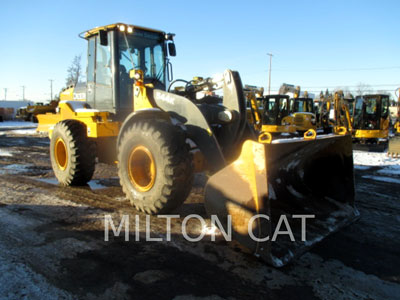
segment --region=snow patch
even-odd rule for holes
[[[396,166],[400,168],[400,160],[395,158],[390,157],[385,153],[381,153],[367,152],[354,150],[353,155],[354,165],[367,166],[387,166],[392,165]]]
[[[33,135],[37,134],[37,132],[35,128],[31,128],[33,129],[23,129],[11,130],[10,133],[14,134],[29,135]]]
[[[385,175],[400,175],[400,165],[391,165],[387,166],[383,169],[378,171],[377,173]]]
[[[386,182],[391,183],[395,183],[400,184],[400,179],[392,178],[388,177],[378,176],[364,175],[366,176],[362,176],[363,178],[370,179],[378,181]]]
[[[102,185],[99,180],[92,180],[88,182],[90,189],[95,190],[107,188],[107,186]],[[59,184],[56,178],[36,178],[36,180],[47,183],[55,185],[57,185]]]
[[[354,169],[361,170],[366,170],[370,169],[370,166],[364,166],[356,165],[355,164]]]
[[[33,166],[32,164],[23,165],[17,164],[11,164],[2,167],[2,171],[0,168],[0,174],[6,174],[15,175],[20,174],[25,172],[29,172]]]
[[[0,122],[0,130],[12,129],[23,128],[36,128],[38,124],[36,123],[31,122],[15,121],[3,121],[5,122]]]
[[[0,156],[3,156],[12,157],[13,155],[10,151],[6,150],[0,148]]]

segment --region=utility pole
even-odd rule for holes
[[[7,100],[7,88],[4,88],[4,100]]]
[[[274,56],[270,53],[267,53],[268,56],[270,56],[269,69],[269,76],[268,91],[268,95],[270,95],[271,78],[271,72],[272,56]]]
[[[50,83],[50,101],[54,100],[53,99],[53,81],[55,80],[49,79]]]
[[[22,88],[22,100],[25,101],[25,86],[21,86]]]

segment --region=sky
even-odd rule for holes
[[[268,88],[269,53],[273,53],[271,73],[271,92],[277,91],[282,83],[300,85],[302,89],[317,94],[322,90],[348,87],[354,91],[359,83],[369,84],[374,91],[384,90],[391,92],[400,86],[400,1],[355,1],[351,0],[343,1],[223,1],[138,1],[134,0],[106,1],[102,0],[92,1],[43,1],[1,0],[0,5],[0,24],[3,31],[0,44],[0,100],[4,100],[4,89],[7,88],[7,100],[22,100],[25,85],[25,99],[44,102],[50,98],[50,79],[53,80],[53,94],[57,93],[64,87],[68,69],[75,55],[82,55],[82,67],[86,66],[86,41],[78,37],[78,33],[94,27],[120,22],[154,28],[175,34],[177,56],[172,58],[174,78],[190,79],[195,76],[208,77],[228,69],[239,71],[243,83]]]

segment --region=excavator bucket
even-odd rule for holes
[[[270,144],[247,140],[243,143],[240,156],[229,165],[210,177],[205,188],[205,204],[207,212],[211,215],[216,215],[223,225],[228,227],[231,219],[232,237],[271,265],[278,267],[283,266],[331,233],[348,224],[357,218],[358,212],[354,205],[354,180],[351,135],[342,136],[328,135],[311,140],[299,138],[274,141]]]

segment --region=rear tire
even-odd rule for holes
[[[88,181],[90,181],[93,175],[95,167],[96,149],[95,143],[88,138],[86,134],[86,127],[80,122],[72,120],[65,120],[56,124],[52,133],[50,148],[51,164],[56,177],[62,186],[75,186],[86,185]]]
[[[185,135],[183,131],[166,121],[160,120],[145,120],[136,122],[122,134],[121,140],[118,153],[120,183],[126,196],[130,199],[131,204],[138,210],[151,214],[167,213],[179,206],[185,201],[191,189],[193,180],[193,166],[188,147],[185,141]]]

